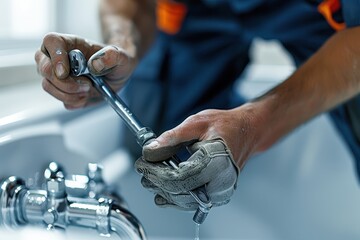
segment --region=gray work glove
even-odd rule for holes
[[[144,187],[156,194],[155,199],[155,204],[161,207],[176,207],[185,210],[197,210],[198,204],[188,191],[199,187],[205,185],[208,195],[214,206],[220,206],[228,203],[236,187],[239,170],[234,162],[230,152],[222,140],[212,140],[208,141],[198,142],[188,147],[189,152],[193,155],[186,161],[180,163],[178,170],[166,165],[162,162],[154,162],[157,155],[167,155],[173,150],[166,148],[162,149],[164,153],[148,150],[145,145],[143,152],[144,156],[138,159],[135,164],[138,173],[143,175],[141,182]],[[151,161],[146,161],[144,158]]]

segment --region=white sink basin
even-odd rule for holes
[[[55,240],[94,240],[115,239],[120,239],[115,235],[113,235],[108,237],[104,237],[97,235],[96,230],[86,229],[69,229],[65,232],[60,230],[58,231],[49,231],[36,227],[26,227],[14,230],[4,229],[0,229],[1,239],[22,240],[27,240],[31,239],[38,240],[50,240],[48,239]]]
[[[0,156],[0,164],[7,167],[0,168],[0,176],[16,175],[25,178],[34,177],[35,173],[43,169],[50,161],[55,161],[63,165],[69,173],[82,173],[88,162],[100,162],[119,148],[119,137],[121,134],[121,121],[109,106],[103,106],[76,111],[69,111],[65,110],[61,103],[44,92],[38,84],[29,84],[22,87],[18,86],[0,91]],[[117,131],[119,134],[112,134]],[[18,96],[22,96],[21,100]]]
[[[85,157],[70,150],[65,146],[64,138],[61,127],[56,121],[47,123],[43,123],[29,127],[20,128],[4,133],[0,138],[0,152],[1,154],[0,165],[5,167],[0,168],[0,176],[5,177],[11,175],[22,177],[24,179],[40,180],[39,175],[52,160],[62,164],[71,172],[75,172],[84,167],[88,161]]]

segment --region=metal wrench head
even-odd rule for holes
[[[85,57],[81,51],[77,49],[75,49],[69,52],[70,68],[71,74],[74,76],[78,76],[85,75],[89,74],[89,71],[87,67],[87,61]]]

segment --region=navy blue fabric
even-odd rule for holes
[[[341,0],[342,6],[342,10],[344,18],[345,23],[346,21],[346,26],[349,27],[359,26],[360,24],[360,0]]]
[[[355,162],[355,165],[358,175],[360,181],[360,143],[354,134],[354,129],[351,128],[350,118],[349,117],[349,113],[346,108],[346,104],[342,106],[338,107],[330,112],[330,115],[335,125],[338,129],[342,136],[344,140],[353,154]],[[360,106],[360,96],[357,97],[353,99],[357,101],[358,106]]]
[[[134,73],[126,91],[129,105],[142,121],[159,133],[175,126],[184,120],[188,116],[201,110],[211,108],[226,109],[241,105],[244,101],[241,96],[237,96],[234,90],[234,85],[249,62],[248,52],[253,38],[273,39],[278,40],[289,51],[297,67],[310,57],[334,32],[325,20],[322,15],[317,12],[317,6],[322,0],[195,0],[186,0],[189,10],[180,32],[172,36],[159,32],[153,47],[149,51]],[[330,116],[353,152],[356,160],[360,163],[360,147],[353,134],[344,106],[340,106],[330,112]],[[156,108],[146,107],[150,104]]]
[[[342,106],[330,112],[330,114],[334,120],[335,123],[342,134],[349,147],[354,154],[355,158],[355,162],[359,178],[360,180],[360,114],[360,94],[346,103]],[[360,26],[360,0],[341,0],[343,17],[347,27],[348,28]]]

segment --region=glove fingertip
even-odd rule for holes
[[[146,176],[147,171],[146,170],[148,166],[147,167],[147,162],[142,158],[144,157],[141,157],[135,161],[134,166],[135,169],[137,173],[142,175]]]
[[[171,203],[164,198],[158,194],[156,195],[155,196],[154,201],[157,206],[161,207],[165,207],[173,204],[171,204]]]
[[[158,162],[163,161],[170,158],[171,157],[177,152],[180,147],[181,146],[169,146],[154,148],[150,148],[146,146],[143,149],[143,156],[146,161],[153,162]]]

